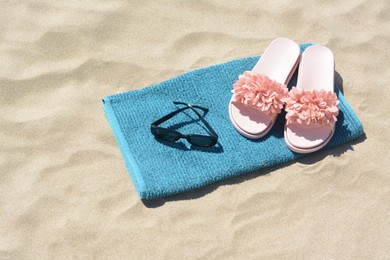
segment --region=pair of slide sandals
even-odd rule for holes
[[[233,96],[229,104],[229,113],[232,124],[239,133],[250,139],[258,139],[266,135],[274,124],[278,115],[285,106],[286,120],[284,131],[284,136],[287,146],[293,151],[299,153],[309,153],[319,150],[327,144],[333,135],[339,111],[338,106],[339,101],[334,91],[334,58],[332,53],[327,47],[315,45],[307,48],[301,55],[299,45],[290,39],[278,38],[271,42],[253,69],[242,74],[233,86]],[[297,84],[288,92],[287,85],[299,64]]]

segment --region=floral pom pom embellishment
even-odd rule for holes
[[[316,90],[312,91],[308,90],[301,90],[294,87],[289,93],[287,98],[285,99],[286,103],[285,111],[287,112],[286,117],[288,123],[298,123],[304,125],[308,125],[314,123],[321,125],[330,125],[334,126],[335,122],[337,121],[337,117],[339,113],[339,109],[338,107],[339,101],[336,94],[334,92],[322,90]]]
[[[251,106],[268,115],[272,117],[281,112],[286,98],[288,94],[288,90],[286,85],[281,84],[271,79],[264,75],[250,71],[246,71],[240,76],[233,86],[233,102],[240,102],[246,105]]]

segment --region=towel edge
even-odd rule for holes
[[[114,136],[119,147],[122,155],[125,159],[125,165],[129,174],[133,180],[136,192],[137,192],[140,198],[144,198],[148,197],[146,190],[146,185],[139,168],[137,165],[136,161],[130,150],[130,148],[117,119],[111,103],[110,97],[106,97],[102,99],[103,103],[103,108],[106,117],[112,129]]]

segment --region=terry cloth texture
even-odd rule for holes
[[[110,124],[139,197],[143,199],[162,197],[198,188],[217,181],[290,161],[306,155],[294,153],[285,144],[283,133],[285,112],[281,113],[271,131],[264,137],[258,140],[251,140],[244,137],[235,130],[229,118],[228,105],[232,95],[232,86],[240,74],[247,70],[251,70],[259,59],[259,56],[244,58],[213,66],[193,71],[155,85],[142,89],[114,95],[103,98],[103,107],[107,118]],[[219,135],[219,142],[215,147],[203,148],[192,146],[183,138],[174,143],[155,139],[150,130],[151,123],[178,108],[171,101],[181,101],[205,107],[210,109],[205,118]],[[362,125],[338,88],[334,86],[340,102],[340,111],[334,136],[322,150],[330,148],[350,141],[357,138],[363,134]],[[208,134],[205,128],[194,112],[188,109],[161,125],[177,130],[184,134]],[[290,89],[296,82],[296,73],[288,85]],[[304,44],[300,46],[302,51],[312,44]]]

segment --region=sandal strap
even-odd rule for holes
[[[285,100],[286,102],[285,111],[287,112],[286,116],[287,124],[292,123],[298,123],[302,125],[309,125],[311,124],[323,126],[329,125],[333,128],[336,122],[339,111],[338,105],[339,101],[336,94],[332,91],[318,90],[312,90],[298,89],[293,87]]]
[[[240,75],[238,79],[233,86],[233,102],[239,102],[252,107],[272,117],[281,112],[284,104],[284,101],[288,93],[287,86],[279,83],[271,79],[265,75],[261,74],[251,71],[246,71]]]

